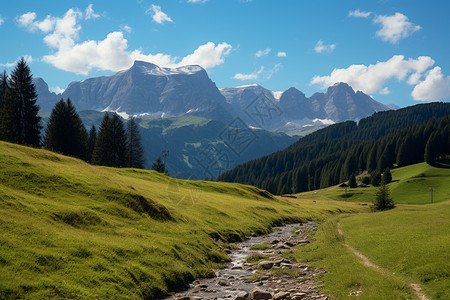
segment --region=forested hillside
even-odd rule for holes
[[[295,193],[327,187],[347,180],[353,173],[368,170],[369,172],[382,171],[395,164],[402,166],[424,161],[425,157],[429,163],[442,156],[450,154],[449,134],[450,130],[450,103],[432,103],[418,105],[394,111],[389,111],[376,113],[370,117],[360,120],[359,124],[349,121],[333,125],[308,135],[286,149],[241,165],[221,175],[219,180],[251,184],[265,189],[276,194]]]

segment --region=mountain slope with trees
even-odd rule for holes
[[[448,139],[450,129],[450,103],[432,103],[418,105],[395,111],[389,111],[376,113],[370,117],[360,120],[359,124],[352,121],[335,124],[304,137],[294,144],[286,149],[236,167],[220,176],[218,180],[237,182],[255,185],[277,194],[294,193],[326,187],[348,180],[353,173],[365,170],[381,172],[395,164],[403,166],[424,161],[425,149],[430,149],[430,161],[450,153],[450,145]],[[437,139],[442,142],[436,144]]]

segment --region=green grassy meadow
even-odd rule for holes
[[[420,163],[400,168],[392,169],[393,182],[388,185],[395,203],[400,204],[423,204],[431,202],[431,197],[430,188],[433,188],[433,202],[439,202],[450,199],[450,169],[446,164],[441,167],[434,167],[430,166],[425,163]],[[336,185],[325,189],[296,194],[298,199],[335,200],[345,201],[345,188],[340,188]],[[347,189],[347,201],[352,202],[373,202],[377,188],[372,186],[361,188]]]
[[[332,295],[332,299],[345,299],[355,297],[356,293],[359,299],[416,299],[408,284],[418,282],[429,299],[450,299],[450,217],[450,169],[432,167],[424,163],[392,170],[394,183],[389,184],[394,202],[398,205],[395,209],[383,212],[370,212],[332,217],[321,225],[313,243],[297,251],[296,258],[301,261],[310,262],[315,266],[325,269],[329,271],[320,278],[323,282],[323,291]],[[335,187],[295,195],[300,199],[339,199],[343,202],[343,189]],[[348,201],[359,202],[372,202],[375,197],[376,188],[367,188],[350,189]],[[383,271],[364,266],[359,258],[345,247],[346,243],[367,257],[373,263],[381,267]],[[430,204],[429,186],[434,189],[434,203]],[[343,236],[338,235],[337,223],[341,224]]]
[[[0,298],[13,299],[20,298],[35,299],[58,298],[139,298],[152,299],[164,296],[170,291],[198,277],[213,276],[213,269],[222,266],[228,259],[223,250],[245,236],[267,233],[273,225],[289,222],[311,220],[322,220],[342,212],[348,213],[369,210],[361,205],[328,200],[324,201],[304,200],[276,197],[254,187],[237,184],[179,180],[151,171],[131,169],[121,169],[93,166],[78,160],[46,151],[0,142]]]

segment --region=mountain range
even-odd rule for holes
[[[49,91],[48,86],[41,77],[34,80],[38,96],[38,103],[43,111],[50,111],[60,98],[70,98],[78,110],[114,111],[125,115],[148,115],[162,118],[189,115],[218,120],[227,123],[233,122],[236,117],[240,118],[240,123],[248,126],[270,130],[281,129],[286,126],[326,125],[347,120],[358,120],[379,111],[388,110],[392,108],[376,101],[369,96],[359,91],[355,92],[350,86],[344,83],[338,83],[328,88],[327,93],[316,93],[308,98],[300,91],[293,87],[281,92],[273,92],[259,85],[249,85],[232,88],[218,88],[201,66],[186,66],[175,68],[165,68],[146,62],[136,61],[131,68],[108,76],[96,77],[70,83],[62,94],[56,94]]]

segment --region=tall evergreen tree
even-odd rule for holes
[[[97,137],[97,131],[95,126],[93,125],[90,130],[89,133],[88,143],[87,154],[87,161],[91,162],[94,150]]]
[[[44,144],[47,149],[71,156],[87,160],[88,135],[76,110],[69,98],[66,103],[62,98],[60,101],[56,103],[51,113],[48,125],[46,129],[46,134]]]
[[[352,174],[349,179],[349,184],[350,188],[355,188],[357,187],[357,183],[356,178],[354,174]]]
[[[374,173],[372,173],[370,177],[371,181],[371,184],[374,186],[378,186],[380,185],[382,180],[381,173],[378,171],[374,171]]]
[[[109,117],[108,113],[105,113],[97,138],[91,163],[113,167],[123,167],[127,166],[127,142],[123,123],[120,117],[115,112],[112,117]]]
[[[137,168],[144,168],[144,151],[141,142],[141,138],[138,126],[135,121],[135,120],[132,116],[127,122],[127,132],[126,132],[128,144],[127,154],[128,158],[128,167]]]
[[[382,183],[387,184],[391,182],[392,182],[392,174],[390,170],[390,168],[388,168],[383,172],[382,177]]]
[[[17,64],[10,76],[9,84],[11,89],[11,94],[14,111],[13,115],[6,116],[13,119],[12,123],[15,128],[14,131],[16,135],[12,142],[32,146],[39,146],[41,141],[40,132],[42,128],[40,124],[41,118],[38,116],[39,108],[36,103],[37,99],[37,96],[34,85],[32,81],[32,74],[24,58],[22,57]]]
[[[392,198],[391,198],[389,189],[387,185],[383,183],[382,183],[378,190],[376,194],[376,197],[374,203],[374,209],[377,210],[386,210],[391,209],[395,207],[395,205]]]
[[[438,150],[440,141],[437,137],[437,132],[433,132],[435,133],[432,133],[427,142],[425,149],[424,160],[425,160],[427,164],[432,165],[435,163],[437,155],[438,155]]]
[[[4,72],[0,74],[0,114],[2,110],[4,105],[4,101],[5,95],[8,89],[9,89],[8,78],[6,71],[4,71]]]

